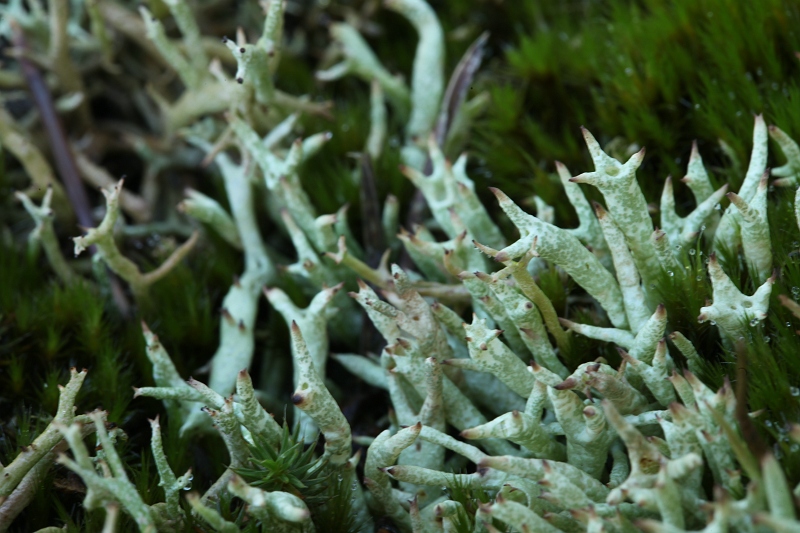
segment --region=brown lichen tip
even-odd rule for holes
[[[599,203],[595,201],[592,201],[591,203],[596,215],[598,219],[601,219],[607,216],[608,214],[605,208]]]
[[[299,407],[305,402],[307,398],[305,394],[298,392],[296,392],[292,395],[291,400],[293,404]]]
[[[573,378],[568,378],[568,379],[558,384],[554,388],[557,390],[570,390],[575,388],[578,384],[577,380]]]

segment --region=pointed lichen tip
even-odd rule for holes
[[[562,390],[569,390],[573,389],[578,385],[578,381],[574,378],[571,377],[556,385],[554,389],[561,391]]]
[[[666,315],[666,308],[664,304],[665,303],[659,303],[656,310],[654,314],[658,319],[662,319],[667,316]]]
[[[560,317],[558,317],[558,321],[560,325],[566,328],[571,329],[575,324],[576,323],[568,319]]]
[[[601,219],[607,216],[607,212],[603,206],[599,203],[595,201],[592,201],[591,203],[596,215],[598,219]]]
[[[777,267],[775,268],[774,268],[771,276],[767,279],[765,283],[769,283],[771,285],[775,283],[777,281],[779,273],[779,269]]]
[[[489,190],[494,194],[500,204],[511,202],[511,199],[502,191],[498,188],[494,187],[489,187]]]
[[[325,289],[327,291],[333,295],[334,295],[340,291],[343,287],[345,282],[343,281],[329,288]]]

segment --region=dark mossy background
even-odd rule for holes
[[[728,182],[737,190],[749,157],[754,113],[800,139],[800,2],[772,0],[568,1],[433,1],[447,34],[447,72],[482,31],[491,31],[486,59],[470,94],[488,90],[492,102],[469,138],[470,174],[487,206],[498,212],[487,186],[499,187],[518,201],[536,194],[555,207],[558,226],[572,227],[576,219],[553,172],[555,159],[564,162],[574,175],[592,168],[578,129],[582,124],[623,158],[635,144],[648,150],[638,178],[648,200],[657,203],[665,176],[682,177],[695,138],[716,186]],[[157,333],[183,375],[203,379],[202,368],[216,350],[220,302],[234,275],[242,270],[240,254],[209,233],[183,266],[153,288],[151,299],[131,318],[121,318],[107,294],[86,283],[65,288],[52,276],[43,257],[28,257],[24,243],[32,224],[11,193],[29,184],[16,162],[6,154],[0,165],[0,378],[0,462],[6,464],[46,426],[71,365],[90,369],[78,403],[80,412],[102,406],[129,437],[122,447],[133,478],[151,503],[163,499],[150,456],[148,419],[160,413],[168,456],[174,471],[194,467],[196,488],[205,488],[221,471],[227,459],[215,437],[179,438],[174,421],[158,402],[132,398],[132,387],[153,384],[139,325],[141,318]],[[321,85],[313,77],[327,42],[326,24],[358,12],[371,13],[366,37],[390,71],[409,73],[417,40],[412,27],[398,15],[380,9],[377,2],[334,2],[327,9],[307,5],[287,15],[287,38],[305,41],[301,54],[284,54],[276,84],[285,91],[333,101],[333,120],[305,115],[298,133],[333,132],[333,140],[302,169],[302,181],[320,213],[329,213],[350,202],[349,219],[353,230],[372,221],[363,218],[351,154],[362,150],[369,127],[368,87],[354,78]],[[800,237],[792,209],[793,191],[771,189],[769,205],[775,263],[779,273],[767,321],[753,328],[748,350],[751,410],[766,409],[759,427],[780,455],[793,483],[800,481],[800,458],[784,436],[786,422],[800,419],[800,323],[777,302],[779,293],[800,300]],[[663,277],[659,289],[668,310],[671,330],[679,330],[692,340],[708,363],[704,377],[714,388],[735,374],[735,356],[723,349],[714,327],[695,320],[712,291],[704,271],[710,243],[700,242],[684,258],[685,271]],[[57,467],[13,529],[21,532],[67,522],[75,532],[100,530],[103,513],[83,514],[81,481]],[[288,398],[290,362],[285,323],[264,301],[259,311],[254,372],[272,410],[280,414]],[[92,80],[97,129],[119,120],[142,132],[155,135],[134,107],[118,100],[131,83],[140,90],[155,73],[133,68],[119,79],[107,74]],[[358,434],[374,434],[389,405],[387,397],[358,382],[332,362],[328,370],[344,410]],[[238,24],[256,33],[261,17],[255,3],[198,2],[205,35],[233,35]],[[414,190],[397,169],[402,125],[390,114],[390,139],[374,170],[379,199],[394,193],[406,210]],[[166,198],[177,201],[184,186],[191,185],[218,198],[224,197],[215,170],[176,164],[164,170],[160,179],[174,189]],[[539,279],[561,315],[580,321],[598,320],[591,308],[568,304],[574,285],[564,287],[555,269]],[[563,354],[571,367],[600,356],[615,361],[614,347],[576,338],[571,354]],[[146,162],[124,150],[103,161],[113,174],[128,174],[135,191]],[[126,238],[124,251],[143,265],[155,265],[158,241],[151,238]],[[755,290],[739,255],[734,251],[722,258],[725,269],[744,292]],[[263,233],[289,263],[294,256],[291,246],[262,211]],[[76,226],[56,224],[66,255],[71,256],[70,238],[80,234]],[[695,205],[686,186],[676,184],[680,215]],[[31,107],[24,96],[14,92],[7,106],[18,114]],[[124,65],[139,65],[140,55],[133,45],[119,52]],[[355,352],[358,347],[333,338],[333,352]],[[770,166],[784,163],[775,144],[771,144]],[[730,145],[736,160],[724,156],[718,140]],[[513,234],[504,218],[496,217],[509,236]],[[587,195],[599,200],[599,194],[587,187]],[[175,204],[164,202],[162,216]],[[305,296],[293,289],[299,304]]]

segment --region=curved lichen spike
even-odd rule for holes
[[[735,193],[728,193],[727,197],[731,200],[734,209],[738,209],[740,216],[739,223],[741,230],[741,237],[745,258],[750,268],[750,273],[758,283],[761,283],[771,275],[773,260],[768,218],[767,213],[767,187],[768,171],[763,174],[756,193],[748,202]]]
[[[753,145],[750,162],[743,182],[737,194],[748,203],[755,194],[761,178],[767,168],[768,138],[767,128],[762,115],[756,115],[753,136]],[[723,214],[714,237],[714,248],[718,251],[722,245],[732,250],[738,244],[739,232],[739,215],[737,210],[728,208]]]
[[[768,131],[762,114],[755,116],[753,139],[753,147],[749,164],[744,180],[737,194],[747,201],[750,201],[755,194],[762,176],[767,169],[768,149]]]
[[[393,343],[398,338],[402,336],[401,331],[395,319],[399,312],[399,310],[390,304],[381,300],[371,287],[363,281],[358,279],[359,292],[350,292],[349,296],[359,303],[366,312],[369,319],[387,343]]]
[[[647,204],[636,180],[635,172],[641,164],[644,156],[644,149],[636,153],[624,165],[604,152],[597,141],[587,129],[582,128],[582,132],[594,164],[596,171],[584,173],[569,179],[576,183],[586,183],[596,187],[603,193],[607,206],[618,226],[625,235],[631,252],[640,274],[647,285],[658,273],[658,266],[655,261],[655,256],[649,238],[652,231],[652,223],[650,219]]]
[[[405,531],[410,531],[411,527],[410,517],[392,493],[391,481],[384,469],[395,464],[401,453],[415,442],[421,431],[422,424],[418,424],[400,430],[393,436],[388,429],[384,431],[373,441],[368,450],[364,470],[364,482],[378,505]]]
[[[422,353],[429,354],[441,361],[452,357],[452,350],[449,345],[446,334],[439,325],[429,305],[413,287],[407,274],[398,265],[394,264],[390,267],[395,291],[400,300],[400,305],[402,312],[397,314],[396,320],[400,329],[409,333],[419,340]]]
[[[323,376],[329,348],[327,325],[328,321],[328,306],[343,286],[343,282],[333,287],[326,288],[316,294],[307,307],[303,309],[297,307],[285,292],[277,288],[264,288],[264,294],[270,303],[283,317],[287,323],[296,322],[302,331],[306,346],[318,371]]]
[[[666,232],[657,227],[651,235],[650,240],[653,245],[657,261],[662,271],[672,277],[676,272],[680,272],[680,264],[676,256],[675,251],[672,247],[670,239]],[[653,288],[653,283],[650,287]]]
[[[441,262],[445,249],[448,245],[452,245],[452,241],[445,243],[426,240],[427,235],[425,231],[421,231],[421,227],[418,227],[416,232],[412,234],[402,228],[396,237],[402,242],[405,250],[411,258],[415,266],[427,280],[436,282],[445,283],[453,279],[448,276],[444,267]]]
[[[521,210],[512,200],[498,189],[491,188],[504,212],[519,230],[522,238],[495,254],[495,260],[501,262],[521,257],[529,251],[535,238],[537,243],[536,252],[540,257],[561,267],[582,287],[600,303],[614,326],[620,328],[627,328],[627,321],[621,291],[614,276],[604,268],[597,258],[582,245],[579,240],[567,231],[543,222]]]
[[[491,277],[481,272],[470,273],[465,271],[460,273],[458,277],[473,297],[473,303],[476,310],[476,314],[481,315],[488,312],[488,317],[482,317],[496,322],[503,331],[506,341],[511,349],[516,353],[524,353],[526,346],[523,341],[514,321],[508,314],[506,308],[490,284]],[[448,255],[445,259],[447,264]]]
[[[299,375],[297,380],[299,384],[292,397],[292,402],[300,409],[309,415],[319,427],[325,438],[325,454],[333,465],[343,465],[349,459],[351,450],[351,432],[349,424],[325,385],[311,358],[307,347],[297,323],[292,322],[291,331],[293,346],[293,352],[296,358]]]
[[[444,63],[445,59],[444,34],[435,12],[425,0],[386,0],[386,7],[399,13],[409,20],[420,35],[415,53],[411,83],[411,113],[406,126],[407,143],[403,150],[403,160],[410,166],[421,169],[426,159],[422,147],[433,130],[437,118],[445,83],[444,76]]]
[[[558,358],[549,340],[539,311],[533,303],[521,293],[517,287],[512,287],[503,277],[512,273],[508,270],[487,277],[492,290],[506,310],[506,314],[519,333],[520,338],[538,363],[564,377],[568,374],[568,370]]]
[[[715,207],[726,193],[728,185],[726,184],[699,203],[690,214],[685,217],[680,217],[675,211],[675,201],[671,176],[665,182],[660,205],[660,219],[661,227],[667,234],[671,243],[677,246],[683,246],[692,242],[702,230],[704,222],[715,212]]]
[[[442,380],[444,409],[447,422],[460,430],[479,425],[487,421],[485,416],[465,394],[445,375]],[[414,387],[421,397],[425,396],[427,392],[427,376],[423,363],[425,358],[416,346],[406,340],[398,339],[398,344],[387,346],[385,353],[390,356],[396,367],[394,371],[403,375]],[[486,449],[493,453],[507,454],[514,453],[515,449],[507,442],[497,439],[491,439],[482,443]]]
[[[605,342],[611,342],[627,349],[634,344],[635,337],[630,331],[623,329],[601,327],[584,324],[576,323],[564,318],[559,318],[559,323],[570,332],[574,332],[589,338]]]
[[[474,192],[474,185],[468,177],[462,168],[459,176],[461,181],[457,180],[450,162],[446,159],[432,134],[428,139],[427,145],[431,168],[429,176],[425,174],[422,169],[407,165],[401,166],[401,171],[415,186],[423,195],[434,218],[447,236],[452,239],[458,236],[464,230],[455,226],[451,217],[451,211],[457,212],[462,223],[468,228],[475,226],[480,232],[486,233],[487,229],[486,225],[492,223]],[[479,220],[473,221],[469,218],[477,216]]]
[[[508,456],[486,456],[478,461],[478,468],[488,467],[518,476],[536,481],[543,479],[545,473],[543,464],[545,460]],[[547,461],[552,469],[567,477],[569,481],[583,490],[590,499],[595,502],[603,502],[609,493],[608,488],[599,481],[571,464],[557,461]]]
[[[652,366],[638,359],[629,356],[629,354],[623,350],[619,350],[620,355],[628,364],[628,368],[630,368],[640,376],[658,402],[662,405],[668,405],[676,400],[674,389],[667,379],[669,375],[667,361],[668,356],[666,347],[666,343],[663,339],[658,343]]]
[[[690,340],[685,337],[682,333],[678,332],[669,333],[669,338],[687,360],[688,369],[695,374],[702,374],[703,360]]]
[[[800,146],[787,134],[775,125],[770,125],[768,129],[770,137],[779,145],[787,161],[785,165],[772,169],[771,175],[779,178],[772,183],[777,186],[796,186],[800,177]]]
[[[536,283],[528,270],[528,266],[535,253],[537,240],[535,237],[530,248],[520,260],[516,261],[507,258],[503,263],[506,267],[505,271],[510,273],[523,295],[536,305],[541,314],[548,331],[554,337],[558,350],[565,351],[569,349],[569,336],[560,326],[558,317],[552,302]],[[472,242],[478,249],[490,257],[497,258],[499,251],[477,242]]]
[[[505,414],[485,424],[468,429],[461,432],[461,437],[467,439],[474,439],[497,438],[507,439],[527,449],[537,458],[558,460],[565,461],[567,456],[563,445],[554,439],[542,426],[540,421],[524,413],[516,410]]]
[[[640,282],[640,277],[622,232],[614,222],[611,216],[600,204],[593,203],[594,210],[598,223],[608,247],[622,295],[626,313],[631,332],[635,335],[647,320],[650,314]],[[569,184],[574,187],[579,187],[575,184]]]
[[[386,94],[393,105],[399,110],[402,115],[406,114],[409,106],[410,98],[409,91],[401,78],[391,75],[383,66],[358,31],[350,25],[345,23],[336,23],[330,25],[330,33],[333,40],[339,45],[344,56],[343,61],[323,71],[318,71],[316,75],[317,79],[325,81],[338,79],[349,74],[355,75],[369,82],[376,81]]]
[[[712,283],[713,295],[713,301],[712,305],[700,308],[701,313],[698,317],[699,322],[711,321],[712,325],[718,325],[723,336],[728,341],[732,341],[745,336],[748,324],[752,321],[758,322],[766,319],[772,287],[775,281],[775,275],[769,278],[756,290],[752,296],[747,296],[740,292],[720,266],[715,254],[709,257],[708,270]]]
[[[460,155],[450,169],[451,174],[455,181],[458,201],[455,207],[456,211],[464,222],[471,235],[477,240],[495,248],[501,248],[505,246],[505,240],[499,228],[491,219],[484,205],[480,200],[475,192],[474,182],[466,175],[467,154]]]
[[[285,268],[290,273],[306,279],[316,288],[334,285],[337,277],[327,264],[323,263],[304,233],[296,223],[287,209],[281,209],[281,216],[298,257],[296,262]]]
[[[571,181],[572,176],[567,167],[557,160],[555,163],[557,172],[568,199],[578,216],[579,224],[577,228],[568,230],[582,242],[587,245],[606,267],[610,268],[612,264],[608,245],[602,229],[589,202],[578,184]]]
[[[239,372],[237,379],[236,387],[238,402],[241,406],[242,418],[242,423],[254,438],[277,449],[280,443],[281,434],[281,427],[267,411],[260,405],[249,373],[244,369]]]
[[[697,203],[701,203],[713,194],[713,188],[708,174],[704,166],[703,161],[698,149],[697,140],[693,141],[686,175],[680,180],[688,185],[694,196]]]
[[[658,473],[661,460],[663,456],[657,447],[646,439],[634,426],[627,422],[616,408],[613,403],[607,400],[602,400],[602,406],[607,419],[625,444],[628,450],[631,472],[627,480],[619,487],[613,490],[609,496],[608,503],[615,503],[615,499],[620,497],[624,498],[625,486],[635,486],[638,482],[642,486],[653,485],[646,481],[648,476],[654,477]]]
[[[544,533],[560,533],[560,529],[552,525],[543,518],[523,504],[505,499],[502,495],[498,495],[493,504],[480,504],[481,510],[489,520],[495,519],[505,523],[516,531],[534,531]]]
[[[532,364],[530,370],[538,382],[544,383],[547,387],[547,393],[558,421],[566,437],[567,443],[567,456],[570,463],[595,478],[600,478],[605,467],[609,448],[614,436],[607,431],[604,415],[592,406],[585,406],[575,392],[567,388],[559,387],[562,382],[560,377],[538,365]]]
[[[577,368],[571,376],[554,387],[560,390],[575,389],[584,390],[588,387],[594,388],[607,400],[611,401],[622,414],[639,414],[644,412],[648,404],[647,400],[644,395],[631,385],[624,377],[625,369],[621,367],[618,371],[603,363],[584,363]]]
[[[648,364],[651,364],[658,344],[664,337],[667,323],[667,313],[664,304],[659,304],[656,310],[642,327],[630,348],[629,355]]]
[[[182,394],[190,396],[194,395],[194,391],[179,374],[166,350],[158,337],[148,327],[146,323],[142,320],[141,325],[146,347],[146,354],[153,367],[153,377],[156,387],[174,389],[176,394]],[[165,404],[180,405],[184,415],[194,412],[198,412],[202,404],[181,400],[165,400]],[[141,395],[142,389],[137,389],[136,395]]]
[[[474,315],[472,325],[464,324],[469,352],[472,359],[482,371],[492,373],[523,398],[527,398],[530,394],[535,379],[527,372],[525,363],[502,342],[497,338],[503,331],[488,329],[484,320]]]

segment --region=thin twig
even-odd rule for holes
[[[34,101],[42,118],[56,164],[57,171],[65,185],[67,195],[81,225],[87,228],[94,226],[89,200],[80,178],[77,167],[55,108],[48,88],[37,67],[25,57],[28,47],[23,31],[17,22],[13,19],[9,21],[12,31],[13,45],[22,52],[19,57],[20,66]],[[113,298],[122,316],[130,316],[130,305],[118,279],[112,276],[110,280]],[[90,249],[90,253],[94,253],[94,249]]]

